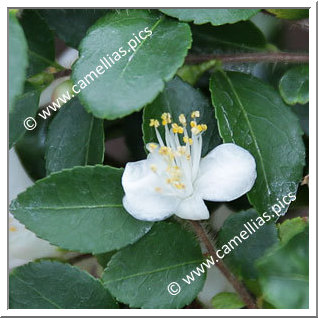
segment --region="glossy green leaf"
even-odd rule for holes
[[[222,253],[225,255],[223,260],[226,262],[232,271],[241,277],[247,279],[252,279],[257,278],[257,272],[255,266],[255,261],[264,254],[267,249],[279,241],[276,227],[274,223],[264,223],[268,217],[261,217],[253,208],[248,210],[233,214],[226,219],[218,235],[217,242],[218,247],[222,249]],[[243,231],[247,233],[242,236],[239,234]]]
[[[172,78],[178,69],[182,65],[188,49],[191,45],[191,34],[189,26],[185,23],[178,22],[152,11],[142,10],[126,10],[110,13],[96,22],[89,30],[87,35],[80,44],[80,57],[73,67],[73,80],[76,85],[84,87],[83,78],[88,79],[91,84],[83,89],[79,95],[81,101],[88,111],[93,113],[97,117],[111,119],[122,117],[140,109],[155,98],[164,87],[165,83]]]
[[[216,295],[212,298],[212,305],[214,309],[239,309],[245,306],[245,304],[244,303],[236,293],[227,292],[223,292]]]
[[[160,222],[155,224],[150,232],[136,243],[123,249],[114,255],[106,268],[102,277],[105,286],[117,300],[127,304],[133,308],[181,308],[192,302],[202,288],[205,280],[205,273],[198,277],[189,285],[181,280],[202,262],[202,254],[199,245],[192,234],[182,229],[180,225],[176,224]],[[181,289],[178,294],[172,295],[168,292],[167,288],[172,281],[178,283]],[[177,290],[178,286],[171,287],[172,292]]]
[[[203,141],[202,156],[206,155],[211,150],[222,142],[221,141],[218,132],[213,110],[210,103],[202,93],[177,77],[176,77],[166,85],[165,89],[157,98],[154,102],[150,104],[144,109],[143,128],[144,139],[145,143],[154,142],[158,142],[156,136],[154,128],[149,126],[150,118],[158,119],[160,122],[162,113],[169,112],[172,116],[172,120],[178,123],[178,116],[183,113],[186,117],[188,124],[191,120],[191,113],[196,110],[200,110],[200,117],[197,123],[207,123],[208,129],[203,136]],[[159,126],[158,129],[162,136],[164,136],[164,130],[163,126]],[[188,128],[188,133],[191,134],[189,126]]]
[[[295,105],[291,108],[294,113],[296,114],[299,119],[301,127],[304,132],[308,137],[309,135],[309,105],[308,103],[305,105],[301,105],[299,104]]]
[[[26,265],[16,268],[10,273],[9,282],[9,305],[10,309],[95,309],[118,308],[118,305],[106,289],[102,286],[101,282],[86,272],[70,265],[57,262],[47,261],[31,263]]]
[[[28,44],[28,51],[29,59],[28,76],[31,76],[35,74],[39,73],[49,66],[54,64],[55,57],[55,53],[54,36],[52,32],[48,27],[46,23],[36,10],[24,9],[22,12],[21,21],[20,19]]]
[[[299,19],[303,19],[308,17],[309,15],[309,10],[307,9],[267,9],[265,10],[273,14],[277,17],[283,19],[295,19],[295,20]]]
[[[264,299],[273,304],[276,308],[283,309],[306,309],[309,305],[309,242],[308,225],[304,231],[298,234],[289,240],[287,244],[281,244],[269,252],[256,263],[260,274],[260,283],[262,287]]]
[[[118,251],[112,251],[110,252],[99,254],[94,255],[96,258],[99,264],[104,268],[106,268],[108,263],[113,255]]]
[[[279,90],[281,95],[286,103],[292,105],[299,103],[304,104],[308,103],[309,99],[309,65],[300,65],[290,69],[284,74],[279,83]]]
[[[305,155],[304,145],[302,139],[302,132],[297,118],[290,109],[284,104],[279,95],[272,87],[258,79],[245,74],[232,72],[226,73],[219,71],[212,75],[210,83],[212,102],[215,108],[220,134],[224,142],[237,144],[250,152],[255,157],[257,168],[257,179],[252,189],[248,194],[249,201],[260,214],[266,211],[271,211],[273,205],[278,204],[277,200],[290,193],[295,193],[302,177]],[[287,210],[289,205],[284,205],[279,212],[283,215]]]
[[[254,52],[266,50],[266,40],[262,32],[250,21],[240,22],[233,25],[225,25],[217,27],[209,25],[192,25],[191,28],[193,39],[193,44],[190,52],[196,55],[201,54],[226,54],[244,52]]]
[[[279,234],[282,243],[286,243],[287,242],[292,238],[299,233],[301,233],[306,227],[308,223],[307,222],[304,218],[300,217],[297,217],[292,219],[288,219],[282,223],[277,225],[278,226]]]
[[[235,23],[243,20],[247,20],[253,16],[261,10],[259,9],[161,9],[160,11],[170,16],[175,17],[182,21],[191,22],[195,24],[199,24],[210,23],[216,26],[229,23]]]
[[[51,30],[55,31],[56,35],[61,39],[68,45],[72,47],[77,48],[81,40],[84,38],[89,27],[95,23],[100,17],[106,14],[110,10],[100,9],[41,9],[37,11],[41,14],[46,21],[51,29]]]
[[[51,121],[54,117],[56,113],[54,112],[48,119],[44,119],[39,116],[35,116],[37,123],[37,125],[35,129],[31,131],[26,131],[22,137],[15,145],[15,149],[23,166],[30,177],[34,180],[42,179],[46,176],[45,161],[45,144],[47,136],[48,127]],[[42,112],[41,108],[38,112]]]
[[[16,98],[23,93],[24,84],[26,76],[26,72],[28,63],[27,49],[28,51],[26,39],[22,28],[19,23],[16,17],[15,12],[9,11],[9,40],[8,38],[9,45],[9,84],[8,82],[9,90],[9,111],[12,112]]]
[[[76,97],[64,105],[62,107],[50,124],[46,144],[46,166],[47,174],[76,166],[85,165],[95,165],[103,162],[104,154],[104,136],[103,121],[99,119],[94,118],[91,114],[87,113]]]
[[[193,65],[189,65],[187,64],[183,66],[178,70],[177,75],[184,81],[190,84],[191,85],[195,85],[198,80],[206,71],[210,69],[214,66],[216,65],[216,60],[212,60],[198,64]]]
[[[122,203],[123,191],[121,185],[122,170],[104,166],[87,166],[61,171],[41,180],[21,194],[11,204],[10,209],[14,216],[39,237],[47,240],[53,244],[65,249],[83,252],[102,253],[121,248],[134,242],[148,232],[153,223],[139,221],[135,219],[123,209]]]
[[[40,95],[41,91],[40,89],[32,89],[17,97],[15,101],[15,105],[12,110],[9,114],[9,149],[24,135],[27,130],[24,125],[25,120],[29,117],[35,117],[38,108]],[[33,128],[34,123],[31,119],[27,127]]]

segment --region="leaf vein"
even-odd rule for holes
[[[248,126],[251,133],[252,139],[254,143],[256,150],[258,156],[260,160],[261,170],[264,176],[264,179],[268,194],[270,195],[271,191],[267,177],[263,160],[259,146],[255,136],[253,128],[249,120],[248,114],[243,105],[232,83],[228,77],[223,72],[222,74],[225,78],[233,92],[236,99],[246,121]]]
[[[163,267],[152,271],[138,273],[130,275],[117,279],[116,279],[109,281],[105,281],[106,284],[108,284],[119,281],[145,275],[149,275],[151,274],[160,272],[176,268],[191,264],[202,262],[202,259],[198,260],[196,260],[183,263],[179,264],[176,264],[172,266]]]
[[[62,307],[45,296],[39,291],[35,288],[31,286],[25,281],[19,277],[19,276],[15,274],[16,275],[14,275],[16,279],[17,279],[21,282],[26,285],[26,287],[34,291],[39,295],[45,300],[49,303],[56,307],[57,308],[62,309]]]

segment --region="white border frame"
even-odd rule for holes
[[[309,309],[292,310],[288,309],[258,309],[240,310],[202,309],[165,309],[161,310],[157,309],[97,309],[93,310],[87,309],[20,309],[7,309],[7,301],[8,293],[6,284],[8,271],[7,264],[4,260],[0,263],[1,269],[0,310],[1,316],[101,316],[164,316],[168,315],[177,316],[281,316],[316,316],[316,93],[316,2],[306,0],[295,2],[284,0],[255,1],[247,0],[241,0],[238,7],[286,8],[311,8],[309,17],[310,25],[309,39],[310,65],[310,114],[309,118],[310,142],[309,158],[310,172],[310,241],[309,245],[310,251],[310,282]],[[103,8],[106,4],[114,5],[118,8],[130,8],[134,7],[141,8],[185,7],[185,2],[180,0],[170,1],[165,0],[148,2],[140,0],[133,2],[134,6],[127,0],[118,0],[114,2],[107,2],[99,0],[91,0],[87,3],[73,0],[56,0],[52,3],[35,0],[23,1],[19,0],[13,1],[4,0],[5,4],[1,6],[1,35],[2,43],[7,43],[7,7],[44,7],[45,3],[49,7],[86,7],[86,3],[95,8]],[[1,149],[7,148],[8,132],[8,124],[4,122],[7,117],[7,110],[5,106],[7,102],[7,77],[2,76],[0,89],[3,102],[1,107],[2,131],[7,127],[7,134],[3,133],[1,137]],[[197,0],[195,4],[199,7],[208,8],[212,6],[221,8],[228,7],[237,8],[238,2],[233,0],[223,0],[219,2]],[[2,256],[7,254],[7,215],[3,210],[0,215],[1,219],[0,239]],[[3,73],[7,74],[7,51],[3,47],[0,52]],[[3,206],[7,206],[7,197],[4,189],[7,185],[2,177],[0,197]],[[0,161],[3,170],[8,163],[7,157],[2,155]]]

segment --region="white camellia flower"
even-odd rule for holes
[[[252,187],[256,178],[256,166],[254,158],[248,151],[232,143],[227,143],[218,146],[201,159],[202,143],[202,133],[207,130],[206,124],[197,124],[196,118],[200,116],[199,110],[191,113],[192,120],[190,124],[192,137],[188,136],[186,119],[183,113],[179,117],[180,125],[173,123],[169,113],[162,114],[162,124],[165,128],[165,143],[158,130],[159,121],[155,119],[150,119],[150,126],[154,127],[159,144],[153,143],[147,144],[147,148],[150,152],[146,160],[128,163],[125,168],[122,179],[122,183],[125,193],[123,204],[126,210],[136,219],[148,221],[156,221],[165,219],[175,214],[181,218],[193,220],[209,219],[209,212],[203,200],[214,201],[231,201],[248,192]],[[182,138],[184,145],[180,145],[179,134]]]
[[[37,237],[36,237],[34,233],[26,229],[25,226],[20,223],[9,213],[9,269],[13,269],[15,267],[20,266],[36,259],[46,257],[57,257],[62,255],[62,252],[58,251],[58,248],[49,244],[50,243]]]

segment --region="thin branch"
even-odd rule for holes
[[[81,255],[77,255],[72,258],[69,259],[68,262],[69,263],[72,265],[73,265],[83,260],[88,259],[94,257],[92,254],[79,254]]]
[[[235,277],[222,261],[216,254],[213,244],[210,241],[205,231],[199,222],[195,221],[190,221],[194,228],[196,233],[206,247],[210,255],[216,260],[215,264],[232,285],[244,302],[249,309],[256,309],[258,308],[255,301],[246,289],[244,285]]]
[[[64,69],[64,70],[54,73],[54,77],[55,79],[71,75],[72,74],[72,70],[70,69]]]
[[[309,63],[309,55],[306,53],[300,53],[278,52],[267,52],[265,53],[244,53],[236,54],[202,55],[188,55],[186,59],[186,64],[196,64],[211,60],[219,60],[224,63],[232,63],[255,62],[269,62],[274,63],[278,62],[293,63]]]

